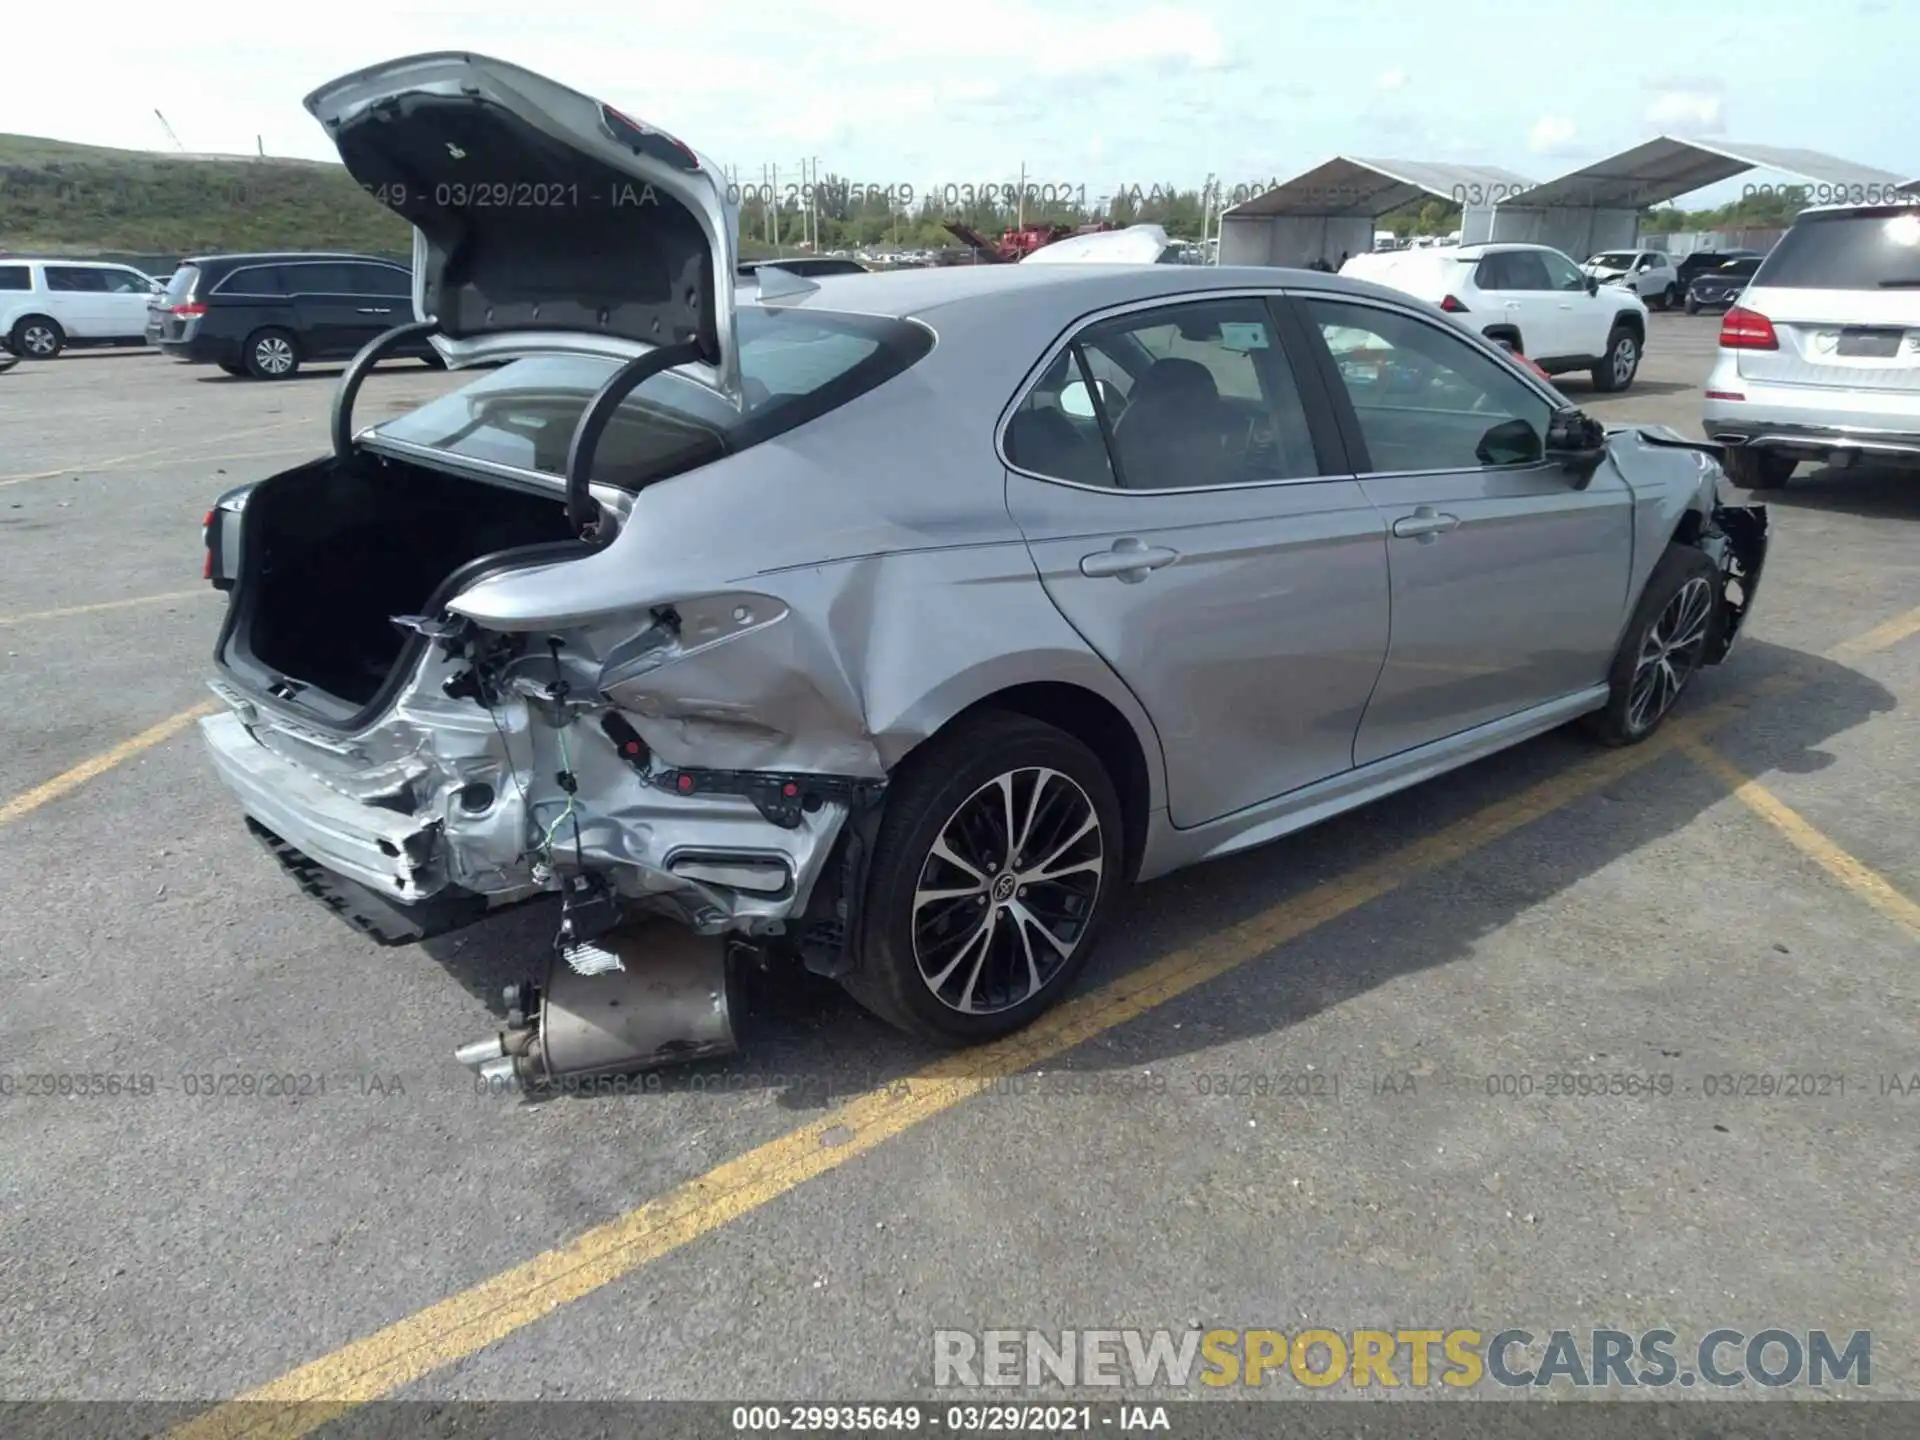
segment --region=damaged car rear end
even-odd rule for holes
[[[541,893],[563,897],[555,960],[546,979],[509,997],[510,1029],[461,1055],[490,1076],[529,1084],[731,1049],[726,947],[776,938],[820,950],[829,973],[845,943],[840,877],[821,883],[844,826],[876,801],[886,773],[866,726],[860,686],[814,618],[853,620],[869,596],[825,597],[815,549],[783,560],[776,542],[743,567],[727,539],[768,527],[817,463],[793,438],[911,368],[933,345],[925,328],[901,319],[734,308],[734,217],[713,168],[676,140],[529,73],[475,56],[413,58],[344,78],[307,99],[359,181],[416,227],[419,323],[453,367],[508,363],[414,413],[353,435],[350,407],[378,340],[342,380],[330,455],[226,497],[209,518],[209,577],[232,594],[216,653],[226,710],[202,722],[212,759],[255,832],[309,892],[385,944],[424,940]]]

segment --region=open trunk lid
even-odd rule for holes
[[[374,197],[415,227],[415,312],[439,323],[437,346],[452,366],[540,353],[593,353],[627,359],[667,345],[692,343],[701,359],[680,371],[737,401],[741,387],[733,316],[739,214],[718,171],[683,142],[585,95],[509,63],[470,53],[443,52],[396,59],[336,79],[305,97],[306,108],[326,127],[351,175]]]

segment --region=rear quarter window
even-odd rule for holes
[[[594,467],[594,479],[632,489],[739,452],[829,413],[906,370],[932,349],[932,336],[920,326],[899,319],[743,306],[737,314],[745,406],[739,410],[703,387],[671,372],[647,379],[622,406],[601,440]],[[619,367],[615,360],[581,356],[538,356],[512,362],[475,382],[378,427],[376,435],[462,457],[562,477],[573,430],[598,387]]]
[[[0,265],[0,292],[22,292],[31,290],[32,286],[30,268],[25,265]]]
[[[1872,211],[1800,216],[1762,263],[1752,281],[1757,288],[1868,290],[1888,288],[1920,288],[1920,208],[1891,207]]]

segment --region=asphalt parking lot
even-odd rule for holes
[[[1071,1004],[1001,1048],[944,1059],[882,1027],[822,982],[756,997],[738,1061],[675,1072],[644,1093],[532,1103],[478,1094],[451,1049],[490,1032],[499,986],[538,968],[553,918],[536,907],[418,949],[380,950],[301,897],[246,833],[192,734],[222,602],[200,582],[199,522],[215,493],[319,450],[336,370],[264,385],[138,353],[77,353],[0,375],[0,1067],[15,1088],[0,1099],[0,1399],[867,1398],[929,1392],[934,1328],[1394,1327],[1871,1330],[1875,1395],[1920,1398],[1915,1198],[1920,1186],[1920,831],[1911,782],[1920,768],[1920,484],[1876,469],[1803,477],[1776,498],[1774,550],[1749,633],[1652,745],[1604,753],[1563,732],[1286,841],[1141,888]],[[1638,383],[1618,398],[1564,385],[1597,415],[1698,429],[1699,394],[1718,319],[1658,315]],[[359,413],[399,410],[458,381],[405,363],[368,382]],[[324,1077],[323,1095],[195,1094],[189,1076]],[[1556,1075],[1669,1077],[1667,1093],[1545,1095]],[[29,1076],[153,1077],[152,1093],[28,1094]]]

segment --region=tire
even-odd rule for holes
[[[1681,294],[1677,285],[1669,285],[1663,293],[1661,309],[1669,311],[1676,307],[1681,302]]]
[[[1728,478],[1741,488],[1749,490],[1771,490],[1786,487],[1798,464],[1794,456],[1736,447],[1727,451],[1724,466]]]
[[[57,357],[66,346],[67,340],[63,327],[51,317],[40,315],[29,315],[18,320],[9,332],[8,345],[13,354],[23,359],[44,360]]]
[[[1718,567],[1702,552],[1690,546],[1670,543],[1649,579],[1608,671],[1609,698],[1605,708],[1582,719],[1587,732],[1605,746],[1618,747],[1640,743],[1656,732],[1698,670],[1721,622],[1721,585]]]
[[[1697,315],[1701,308],[1698,302],[1690,296],[1685,301],[1685,312],[1689,315]]]
[[[253,378],[263,380],[285,379],[297,372],[300,362],[299,348],[294,336],[288,331],[275,327],[265,327],[250,334],[244,344],[242,362],[246,373]]]
[[[244,366],[227,361],[216,362],[218,368],[225,373],[236,378],[247,376],[248,372]]]
[[[983,1043],[1017,1031],[1058,1001],[1084,966],[1123,881],[1125,847],[1118,797],[1103,764],[1082,742],[1055,727],[1012,713],[987,711],[932,740],[895,774],[877,834],[866,890],[858,966],[842,982],[855,999],[882,1019],[917,1036],[947,1044]],[[1012,804],[1014,837],[1029,825],[1026,884],[1003,852],[1007,847],[1007,804]],[[1032,873],[1050,861],[1058,883],[1036,884]],[[935,850],[966,860],[984,884]],[[921,891],[953,891],[928,901]]]
[[[1606,356],[1590,372],[1594,389],[1604,393],[1614,393],[1628,389],[1637,371],[1641,356],[1641,343],[1631,330],[1623,325],[1617,325],[1609,335]]]

